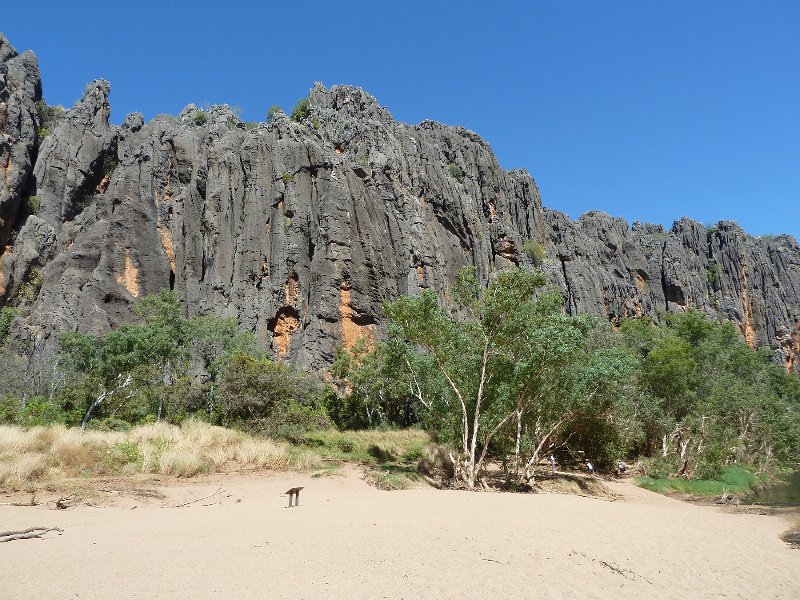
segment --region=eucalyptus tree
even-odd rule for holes
[[[450,454],[456,474],[470,489],[475,488],[493,448],[503,457],[513,453],[514,473],[518,479],[530,479],[543,449],[549,446],[564,426],[580,414],[580,408],[602,393],[604,382],[614,366],[598,357],[591,363],[587,341],[595,322],[591,317],[564,315],[560,296],[547,286],[547,277],[539,271],[512,269],[499,273],[485,288],[478,283],[474,269],[468,268],[460,273],[453,288],[454,307],[443,307],[433,293],[427,292],[416,298],[404,297],[386,306],[386,312],[399,335],[429,358],[430,369],[440,381],[439,393],[430,395],[428,424],[433,424],[439,438],[458,447],[458,456]],[[581,384],[582,396],[572,388],[577,383]]]
[[[164,416],[165,400],[169,390],[185,375],[193,360],[215,380],[230,356],[251,348],[253,337],[237,332],[235,321],[208,316],[186,319],[179,297],[174,291],[164,290],[156,294],[145,296],[134,307],[134,312],[140,321],[123,325],[101,336],[97,336],[82,332],[70,332],[61,336],[60,343],[69,358],[72,369],[83,376],[85,389],[94,390],[81,423],[83,429],[98,408],[114,400],[118,408],[138,393],[150,391],[159,399],[155,417],[160,419]]]

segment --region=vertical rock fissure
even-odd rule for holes
[[[665,240],[662,244],[661,253],[661,259],[660,280],[662,289],[662,293],[664,300],[664,310],[669,312],[668,288],[665,270],[665,259],[667,243]]]
[[[559,258],[561,264],[563,277],[564,277],[567,305],[568,311],[571,315],[573,312],[573,296],[570,284],[567,273],[566,266],[566,261],[563,257],[559,256]]]

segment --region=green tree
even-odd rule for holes
[[[680,475],[707,478],[718,476],[726,465],[734,463],[756,465],[764,471],[800,459],[797,440],[800,435],[800,403],[794,390],[800,385],[795,377],[771,362],[768,350],[751,350],[732,323],[713,323],[696,310],[683,313],[666,315],[662,326],[656,327],[649,322],[625,321],[621,327],[628,346],[642,359],[638,377],[640,400],[634,411],[629,411],[639,422],[643,439],[639,449],[646,455],[658,455],[659,464],[671,465],[672,471]]]
[[[418,298],[403,298],[386,306],[386,311],[401,336],[428,356],[444,386],[430,408],[436,415],[439,425],[435,432],[445,441],[455,443],[459,449],[459,457],[451,456],[457,475],[472,489],[478,480],[493,445],[502,459],[512,453],[515,474],[519,480],[529,479],[542,451],[577,414],[579,405],[589,403],[602,394],[604,379],[613,368],[610,361],[603,362],[598,356],[595,364],[579,368],[580,359],[591,353],[586,344],[595,321],[587,317],[573,317],[562,314],[560,296],[552,291],[545,291],[546,278],[541,272],[513,269],[500,273],[484,288],[478,284],[474,269],[467,268],[459,276],[452,291],[457,306],[452,312],[441,307],[433,293],[427,292]],[[569,386],[580,380],[584,383],[581,392],[567,393]]]
[[[342,347],[337,348],[335,360],[329,372],[338,384],[340,393],[339,402],[328,410],[335,423],[341,428],[356,429],[384,424],[407,427],[419,422],[418,406],[424,405],[427,395],[415,378],[412,363],[419,363],[419,359],[404,342],[394,335],[387,342],[378,342],[371,351],[366,338],[360,338],[349,350]]]
[[[144,322],[124,325],[100,337],[80,332],[71,332],[63,335],[60,339],[61,346],[68,355],[75,370],[85,376],[97,392],[89,404],[80,426],[85,428],[94,411],[100,406],[114,399],[121,403],[128,401],[146,384],[156,382],[164,386],[171,386],[188,366],[188,347],[192,337],[189,322],[183,317],[178,295],[174,292],[165,290],[157,294],[146,296],[135,306],[134,311]],[[164,408],[162,395],[156,417],[161,418]]]
[[[323,390],[318,380],[311,375],[263,358],[257,358],[244,354],[238,354],[230,357],[219,384],[219,397],[221,402],[222,423],[226,425],[238,424],[261,429],[277,435],[283,435],[307,428],[325,428],[331,425],[321,401]]]

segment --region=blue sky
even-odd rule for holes
[[[227,103],[240,107],[244,120],[262,120],[268,107],[277,103],[288,109],[316,82],[357,84],[376,96],[400,121],[415,123],[428,118],[473,129],[490,142],[504,168],[526,167],[538,182],[545,205],[575,217],[594,208],[627,219],[669,224],[685,215],[705,223],[733,219],[754,235],[789,233],[800,236],[800,2],[684,0],[481,2],[369,2],[341,0],[337,2],[154,1],[120,2],[38,0],[35,11],[20,0],[11,0],[3,7],[0,28],[19,50],[33,49],[39,58],[48,103],[72,105],[88,82],[100,76],[112,82],[112,120],[119,123],[127,112],[176,113],[188,103]]]

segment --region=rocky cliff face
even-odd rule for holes
[[[0,168],[4,171],[0,188],[0,247],[5,246],[12,231],[21,202],[27,188],[37,142],[35,102],[41,99],[41,81],[36,58],[30,51],[20,55],[0,33]],[[0,287],[3,284],[0,273]]]
[[[535,181],[524,171],[504,172],[484,140],[472,132],[427,121],[415,126],[400,124],[365,91],[345,86],[311,89],[309,117],[298,124],[279,113],[270,124],[246,125],[225,105],[204,112],[191,105],[178,116],[159,116],[146,124],[140,114],[129,115],[120,127],[109,126],[108,83],[97,80],[43,141],[38,139],[34,104],[40,97],[38,68],[32,54],[18,55],[2,38],[0,78],[0,124],[6,140],[0,147],[0,157],[8,157],[0,205],[6,234],[0,240],[0,303],[22,307],[9,336],[32,353],[34,363],[53,349],[59,332],[72,329],[101,332],[131,318],[131,305],[138,298],[166,287],[180,291],[190,315],[211,312],[233,316],[277,357],[314,369],[330,363],[336,345],[382,334],[381,302],[430,287],[446,298],[457,271],[472,264],[484,281],[497,269],[540,262],[564,295],[568,310],[607,315],[610,319],[694,308],[735,321],[752,345],[769,345],[789,369],[800,366],[800,247],[786,235],[770,241],[751,238],[734,224],[722,223],[711,230],[688,220],[678,221],[668,233],[659,226],[628,224],[599,213],[588,213],[575,223],[560,213],[543,210]],[[23,199],[36,195],[36,211],[22,210]]]
[[[685,218],[677,222],[667,232],[660,226],[635,223],[629,228],[625,221],[597,212],[587,213],[574,223],[561,213],[545,211],[546,229],[554,261],[552,277],[563,291],[569,310],[603,314],[614,320],[624,317],[648,315],[658,319],[659,314],[695,308],[713,318],[731,320],[737,324],[748,343],[753,347],[770,346],[777,360],[791,370],[798,370],[800,355],[800,247],[790,235],[768,239],[752,238],[733,222],[721,222],[711,229]]]

